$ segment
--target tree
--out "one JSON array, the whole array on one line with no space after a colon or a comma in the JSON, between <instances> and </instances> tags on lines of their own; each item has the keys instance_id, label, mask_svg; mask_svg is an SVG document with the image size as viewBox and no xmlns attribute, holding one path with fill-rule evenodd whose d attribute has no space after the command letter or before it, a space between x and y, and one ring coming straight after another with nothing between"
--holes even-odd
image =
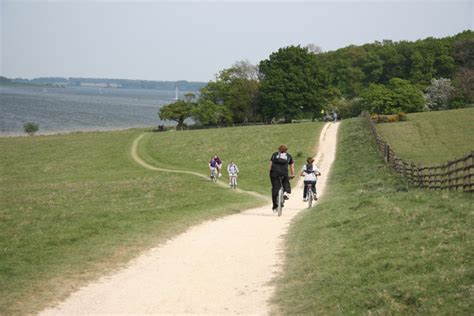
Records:
<instances>
[{"instance_id":1,"label":"tree","mask_svg":"<svg viewBox=\"0 0 474 316\"><path fill-rule=\"evenodd\" d=\"M454 47L454 51L453 55L455 60L461 67L474 68L474 38L471 37L470 39L462 40L455 42Z\"/></svg>"},{"instance_id":2,"label":"tree","mask_svg":"<svg viewBox=\"0 0 474 316\"><path fill-rule=\"evenodd\" d=\"M25 133L27 133L31 136L33 136L35 132L37 132L39 129L39 124L32 122L28 122L24 124L24 129Z\"/></svg>"},{"instance_id":3,"label":"tree","mask_svg":"<svg viewBox=\"0 0 474 316\"><path fill-rule=\"evenodd\" d=\"M411 84L408 80L397 78L392 78L389 82L388 86L392 93L393 108L391 113L395 113L399 111L410 113L411 112L417 112L422 111L424 107L426 102L424 97L422 91L415 86Z\"/></svg>"},{"instance_id":4,"label":"tree","mask_svg":"<svg viewBox=\"0 0 474 316\"><path fill-rule=\"evenodd\" d=\"M369 111L370 113L385 114L391 114L394 106L394 97L392 91L382 84L372 84L361 94L361 102L363 109Z\"/></svg>"},{"instance_id":5,"label":"tree","mask_svg":"<svg viewBox=\"0 0 474 316\"><path fill-rule=\"evenodd\" d=\"M306 46L306 47L310 53L317 54L319 54L323 52L322 48L319 46L313 43L311 43Z\"/></svg>"},{"instance_id":6,"label":"tree","mask_svg":"<svg viewBox=\"0 0 474 316\"><path fill-rule=\"evenodd\" d=\"M209 100L203 100L198 103L196 107L193 108L192 114L196 121L200 122L203 126L217 126L229 124L232 122L232 116L228 108L223 105L219 105Z\"/></svg>"},{"instance_id":7,"label":"tree","mask_svg":"<svg viewBox=\"0 0 474 316\"><path fill-rule=\"evenodd\" d=\"M250 121L256 121L259 119L258 114L259 110L257 100L259 85L257 78L258 68L244 59L243 61L238 61L230 68L220 71L215 81L210 81L201 91L201 96L200 100L213 102L215 104L224 106L231 112L232 121L238 123Z\"/></svg>"},{"instance_id":8,"label":"tree","mask_svg":"<svg viewBox=\"0 0 474 316\"><path fill-rule=\"evenodd\" d=\"M271 54L268 59L261 61L259 65L260 91L259 95L263 114L266 121L270 121L274 117L278 119L282 118L287 122L294 118L304 117L306 115L313 117L319 116L322 105L327 104L327 95L325 94L328 90L329 84L329 76L319 64L316 55L309 52L307 48L303 48L299 46L289 46Z\"/></svg>"},{"instance_id":9,"label":"tree","mask_svg":"<svg viewBox=\"0 0 474 316\"><path fill-rule=\"evenodd\" d=\"M185 125L184 121L192 115L192 103L181 100L175 102L164 106L160 108L158 114L160 119L165 120L172 120L177 122L177 129L184 129Z\"/></svg>"},{"instance_id":10,"label":"tree","mask_svg":"<svg viewBox=\"0 0 474 316\"><path fill-rule=\"evenodd\" d=\"M474 68L461 67L455 75L454 77L454 81L461 93L465 103L469 105L474 103Z\"/></svg>"},{"instance_id":11,"label":"tree","mask_svg":"<svg viewBox=\"0 0 474 316\"><path fill-rule=\"evenodd\" d=\"M426 92L425 97L427 101L427 107L431 110L441 110L449 108L449 102L451 98L454 91L454 88L451 83L450 79L441 78L439 79L432 79L430 86L426 88Z\"/></svg>"},{"instance_id":12,"label":"tree","mask_svg":"<svg viewBox=\"0 0 474 316\"><path fill-rule=\"evenodd\" d=\"M400 111L407 112L415 112L423 110L425 102L422 92L408 81L398 78L392 78L387 86L380 84L370 84L368 88L362 94L361 99L361 103L364 109L376 114L392 114Z\"/></svg>"}]
</instances>

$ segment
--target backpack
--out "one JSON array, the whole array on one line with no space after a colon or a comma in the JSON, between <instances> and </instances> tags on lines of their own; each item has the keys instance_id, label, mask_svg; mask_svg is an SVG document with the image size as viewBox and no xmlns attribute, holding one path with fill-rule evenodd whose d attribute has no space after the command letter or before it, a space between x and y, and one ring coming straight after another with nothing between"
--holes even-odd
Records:
<instances>
[{"instance_id":1,"label":"backpack","mask_svg":"<svg viewBox=\"0 0 474 316\"><path fill-rule=\"evenodd\" d=\"M282 153L278 152L274 157L275 158L271 161L277 164L284 165L289 163L289 155L286 153Z\"/></svg>"},{"instance_id":2,"label":"backpack","mask_svg":"<svg viewBox=\"0 0 474 316\"><path fill-rule=\"evenodd\" d=\"M307 164L306 166L305 173L308 174L315 172L313 170L313 164Z\"/></svg>"}]
</instances>

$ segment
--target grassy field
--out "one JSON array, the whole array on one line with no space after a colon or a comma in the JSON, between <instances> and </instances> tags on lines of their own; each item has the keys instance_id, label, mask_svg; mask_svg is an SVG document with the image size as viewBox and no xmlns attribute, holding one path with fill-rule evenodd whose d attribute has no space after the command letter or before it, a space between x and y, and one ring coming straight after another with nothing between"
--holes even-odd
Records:
<instances>
[{"instance_id":1,"label":"grassy field","mask_svg":"<svg viewBox=\"0 0 474 316\"><path fill-rule=\"evenodd\" d=\"M446 111L415 113L408 114L408 121L395 123L378 124L377 129L382 137L388 141L394 151L402 158L409 161L426 164L441 163L461 157L474 150L474 108L461 109Z\"/></svg>"},{"instance_id":2,"label":"grassy field","mask_svg":"<svg viewBox=\"0 0 474 316\"><path fill-rule=\"evenodd\" d=\"M262 203L257 198L244 194L236 194L195 176L150 171L133 162L130 153L131 143L142 133L141 129L120 132L80 133L67 135L12 138L0 138L0 252L0 315L28 314L40 310L50 301L63 298L86 281L123 264L142 251L204 220L231 214ZM289 124L271 127L271 133L261 132L257 138L249 135L253 128L218 129L205 131L173 132L150 134L143 141L140 151L152 165L161 165L153 157L175 157L176 163L168 159L167 168L183 168L207 172L206 165L195 159L192 150L201 154L205 162L212 153L207 151L205 146L195 147L195 142L203 142L207 139L219 139L209 151L214 151L225 144L236 144L241 153L238 158L244 157L258 166L264 161L264 180L259 183L258 175L252 174L245 163L241 164L242 174L241 187L268 193L268 159L274 148L291 137L297 139L291 146L310 152L316 141L321 124ZM156 142L162 139L178 144L186 141L190 147L163 146ZM233 149L223 149L218 152L226 159ZM262 142L268 143L268 151L256 150ZM181 157L188 160L183 163Z\"/></svg>"},{"instance_id":3,"label":"grassy field","mask_svg":"<svg viewBox=\"0 0 474 316\"><path fill-rule=\"evenodd\" d=\"M286 246L286 258L285 273L277 282L278 289L274 299L280 313L287 315L305 314L320 315L373 314L384 315L400 314L409 315L470 315L474 309L473 291L474 281L473 195L464 193L452 192L433 192L409 188L388 170L376 151L366 122L360 118L342 122L338 143L337 157L329 181L327 194L313 210L302 215L291 228Z\"/></svg>"},{"instance_id":4,"label":"grassy field","mask_svg":"<svg viewBox=\"0 0 474 316\"><path fill-rule=\"evenodd\" d=\"M318 139L323 123L302 123L296 124L257 126L234 128L197 130L180 133L173 132L148 134L139 149L140 155L147 161L164 168L176 168L208 174L208 163L212 155L218 154L224 162L223 170L232 159L238 165L240 172L238 181L240 186L248 190L253 190L265 194L269 193L269 179L268 175L270 155L277 150L279 144L286 143L289 147L289 151L295 160L296 168L301 168L308 156L314 156L316 152L315 144ZM227 176L227 172L223 173Z\"/></svg>"}]
</instances>

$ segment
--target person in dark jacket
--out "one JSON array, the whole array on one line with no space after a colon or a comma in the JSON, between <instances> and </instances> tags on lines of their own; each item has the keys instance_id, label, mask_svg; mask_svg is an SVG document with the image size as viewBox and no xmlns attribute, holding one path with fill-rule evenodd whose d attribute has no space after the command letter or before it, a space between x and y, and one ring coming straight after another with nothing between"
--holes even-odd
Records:
<instances>
[{"instance_id":1,"label":"person in dark jacket","mask_svg":"<svg viewBox=\"0 0 474 316\"><path fill-rule=\"evenodd\" d=\"M275 212L278 206L277 201L278 192L280 188L280 182L279 177L283 177L282 181L284 192L284 199L287 200L291 191L291 187L289 179L294 177L294 162L292 156L288 152L288 146L282 145L278 147L278 151L272 154L270 161L270 177L272 188L272 200L273 204L272 209Z\"/></svg>"}]
</instances>

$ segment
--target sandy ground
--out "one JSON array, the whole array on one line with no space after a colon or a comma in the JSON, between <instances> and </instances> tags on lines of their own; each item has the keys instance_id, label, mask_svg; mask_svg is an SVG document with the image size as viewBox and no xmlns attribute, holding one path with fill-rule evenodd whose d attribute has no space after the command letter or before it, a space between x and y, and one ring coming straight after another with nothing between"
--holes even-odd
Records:
<instances>
[{"instance_id":1,"label":"sandy ground","mask_svg":"<svg viewBox=\"0 0 474 316\"><path fill-rule=\"evenodd\" d=\"M143 314L252 314L265 315L271 312L270 299L274 290L271 281L281 270L283 259L282 253L283 239L293 218L300 212L307 208L307 203L302 203L302 180L293 189L292 197L286 204L281 217L274 215L271 210L271 204L198 225L171 240L148 251L134 260L125 268L111 275L105 276L73 293L68 299L54 307L43 311L40 315ZM323 174L318 180L317 189L320 197L323 195L329 170L335 157L337 131L339 123L327 123L322 131L316 161ZM141 165L146 165L136 154L136 143L132 150ZM311 211L317 211L317 204ZM160 169L147 165L151 169Z\"/></svg>"}]
</instances>

